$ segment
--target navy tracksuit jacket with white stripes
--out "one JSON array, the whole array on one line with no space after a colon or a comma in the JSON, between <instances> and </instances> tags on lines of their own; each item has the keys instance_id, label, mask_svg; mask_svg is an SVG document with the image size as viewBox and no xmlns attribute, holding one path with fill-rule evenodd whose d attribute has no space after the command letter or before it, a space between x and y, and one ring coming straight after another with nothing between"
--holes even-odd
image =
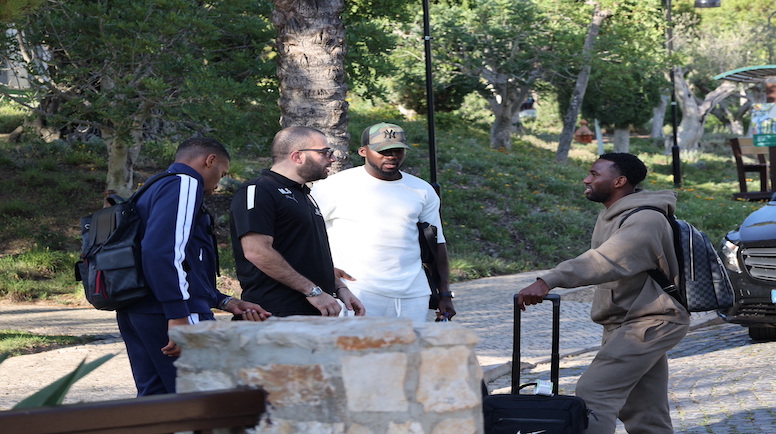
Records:
<instances>
[{"instance_id":1,"label":"navy tracksuit jacket with white stripes","mask_svg":"<svg viewBox=\"0 0 776 434\"><path fill-rule=\"evenodd\" d=\"M217 259L210 215L203 210L203 179L197 171L183 163L173 163L167 171L177 175L163 178L154 183L138 200L138 210L144 224L142 244L142 265L144 274L153 294L118 312L118 321L127 349L139 396L174 392L175 369L172 364L175 359L162 354L161 349L167 342L167 320L188 317L190 324L214 318L210 309L226 297L216 289Z\"/></svg>"}]
</instances>

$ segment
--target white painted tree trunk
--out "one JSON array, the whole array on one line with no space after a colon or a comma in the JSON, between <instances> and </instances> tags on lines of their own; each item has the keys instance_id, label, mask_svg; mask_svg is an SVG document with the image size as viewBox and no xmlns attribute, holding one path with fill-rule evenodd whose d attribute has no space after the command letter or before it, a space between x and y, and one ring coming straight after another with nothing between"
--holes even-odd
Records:
<instances>
[{"instance_id":1,"label":"white painted tree trunk","mask_svg":"<svg viewBox=\"0 0 776 434\"><path fill-rule=\"evenodd\" d=\"M670 98L669 95L661 95L661 101L659 105L653 109L652 127L651 128L650 138L658 140L662 140L665 136L663 131L663 127L665 120L665 114L668 103Z\"/></svg>"},{"instance_id":2,"label":"white painted tree trunk","mask_svg":"<svg viewBox=\"0 0 776 434\"><path fill-rule=\"evenodd\" d=\"M630 144L630 132L628 127L615 127L613 136L614 146L614 152L621 153L628 153Z\"/></svg>"}]
</instances>

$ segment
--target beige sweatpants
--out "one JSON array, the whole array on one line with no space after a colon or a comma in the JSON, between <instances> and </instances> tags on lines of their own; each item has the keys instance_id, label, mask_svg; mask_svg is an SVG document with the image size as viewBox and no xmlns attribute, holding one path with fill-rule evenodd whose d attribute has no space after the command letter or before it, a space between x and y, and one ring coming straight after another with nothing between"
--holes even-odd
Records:
<instances>
[{"instance_id":1,"label":"beige sweatpants","mask_svg":"<svg viewBox=\"0 0 776 434\"><path fill-rule=\"evenodd\" d=\"M580 378L576 387L576 395L582 398L593 413L590 417L587 434L611 434L615 432L617 417L621 420L629 434L660 434L673 433L668 400L668 366L666 352L679 343L688 331L689 325L651 319L642 319L612 326L605 326L601 348L589 367Z\"/></svg>"}]
</instances>

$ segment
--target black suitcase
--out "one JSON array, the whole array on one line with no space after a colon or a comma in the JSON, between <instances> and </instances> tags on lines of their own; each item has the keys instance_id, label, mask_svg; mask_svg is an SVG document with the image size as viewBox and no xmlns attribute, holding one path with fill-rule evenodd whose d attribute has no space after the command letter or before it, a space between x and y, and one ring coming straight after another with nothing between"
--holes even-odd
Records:
<instances>
[{"instance_id":1,"label":"black suitcase","mask_svg":"<svg viewBox=\"0 0 776 434\"><path fill-rule=\"evenodd\" d=\"M588 410L583 400L575 396L558 395L558 386L560 362L559 351L560 305L560 295L550 294L544 299L553 302L551 368L552 396L519 394L520 389L533 384L533 382L519 387L520 361L520 310L517 303L517 295L514 296L514 343L513 348L511 394L491 395L484 397L483 403L485 434L527 434L531 433L554 434L583 433L588 425Z\"/></svg>"}]
</instances>

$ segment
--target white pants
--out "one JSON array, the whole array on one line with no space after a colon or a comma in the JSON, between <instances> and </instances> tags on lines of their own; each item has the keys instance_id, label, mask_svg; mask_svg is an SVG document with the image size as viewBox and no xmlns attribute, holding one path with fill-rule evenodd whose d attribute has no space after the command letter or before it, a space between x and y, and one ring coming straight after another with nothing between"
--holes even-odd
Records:
<instances>
[{"instance_id":1,"label":"white pants","mask_svg":"<svg viewBox=\"0 0 776 434\"><path fill-rule=\"evenodd\" d=\"M354 295L359 298L366 310L366 316L397 317L409 318L415 323L422 323L427 321L429 310L429 296L424 296L412 298L399 298L387 297L372 293L360 291L357 295L354 290ZM343 308L341 315L352 315L352 313Z\"/></svg>"}]
</instances>

